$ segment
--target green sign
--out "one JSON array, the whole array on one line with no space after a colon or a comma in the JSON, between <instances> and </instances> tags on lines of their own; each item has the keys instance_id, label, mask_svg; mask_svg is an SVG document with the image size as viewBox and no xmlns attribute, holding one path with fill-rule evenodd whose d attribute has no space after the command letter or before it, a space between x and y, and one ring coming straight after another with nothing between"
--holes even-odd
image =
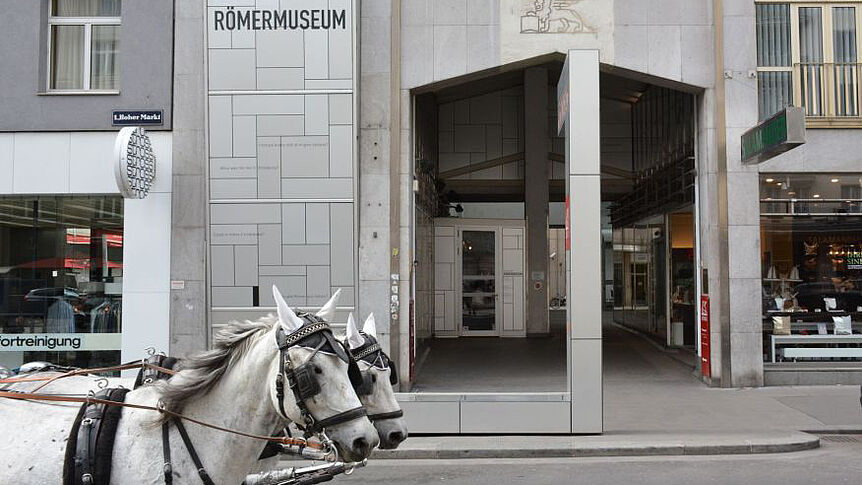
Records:
<instances>
[{"instance_id":1,"label":"green sign","mask_svg":"<svg viewBox=\"0 0 862 485\"><path fill-rule=\"evenodd\" d=\"M741 138L741 158L743 163L759 163L798 146L805 142L805 119L804 111L800 108L789 107L779 112L770 118L765 120L743 134Z\"/></svg>"}]
</instances>

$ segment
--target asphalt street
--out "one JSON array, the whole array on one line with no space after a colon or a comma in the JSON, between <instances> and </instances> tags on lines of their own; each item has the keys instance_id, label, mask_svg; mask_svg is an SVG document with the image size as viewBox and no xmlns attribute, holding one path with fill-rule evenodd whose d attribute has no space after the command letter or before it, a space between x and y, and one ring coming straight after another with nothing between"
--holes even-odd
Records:
<instances>
[{"instance_id":1,"label":"asphalt street","mask_svg":"<svg viewBox=\"0 0 862 485\"><path fill-rule=\"evenodd\" d=\"M822 439L822 448L803 452L760 455L739 455L672 457L592 458L483 460L370 460L369 465L350 476L335 478L339 483L429 484L453 483L482 485L533 484L659 484L665 485L701 483L716 484L755 484L760 485L829 484L862 483L862 435L834 436Z\"/></svg>"}]
</instances>

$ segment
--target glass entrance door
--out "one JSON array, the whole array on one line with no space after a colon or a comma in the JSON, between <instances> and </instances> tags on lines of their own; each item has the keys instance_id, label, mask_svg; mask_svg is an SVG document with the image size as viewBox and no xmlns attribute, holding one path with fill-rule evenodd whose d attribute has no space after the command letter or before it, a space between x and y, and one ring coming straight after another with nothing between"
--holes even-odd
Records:
<instances>
[{"instance_id":1,"label":"glass entrance door","mask_svg":"<svg viewBox=\"0 0 862 485\"><path fill-rule=\"evenodd\" d=\"M499 327L497 305L498 300L497 267L497 239L495 230L463 230L461 240L461 284L462 294L461 335L497 335Z\"/></svg>"}]
</instances>

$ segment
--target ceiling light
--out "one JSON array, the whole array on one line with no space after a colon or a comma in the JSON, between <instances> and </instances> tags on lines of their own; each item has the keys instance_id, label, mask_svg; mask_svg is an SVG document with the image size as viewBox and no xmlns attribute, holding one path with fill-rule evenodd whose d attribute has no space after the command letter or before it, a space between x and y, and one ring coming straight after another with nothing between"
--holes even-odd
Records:
<instances>
[{"instance_id":1,"label":"ceiling light","mask_svg":"<svg viewBox=\"0 0 862 485\"><path fill-rule=\"evenodd\" d=\"M820 198L820 195L819 194L815 194L814 193L813 198Z\"/></svg>"},{"instance_id":2,"label":"ceiling light","mask_svg":"<svg viewBox=\"0 0 862 485\"><path fill-rule=\"evenodd\" d=\"M832 178L830 181L833 183L838 183L839 181L839 179L837 178Z\"/></svg>"},{"instance_id":3,"label":"ceiling light","mask_svg":"<svg viewBox=\"0 0 862 485\"><path fill-rule=\"evenodd\" d=\"M771 183L775 180L772 178L767 178L764 180L768 183Z\"/></svg>"}]
</instances>

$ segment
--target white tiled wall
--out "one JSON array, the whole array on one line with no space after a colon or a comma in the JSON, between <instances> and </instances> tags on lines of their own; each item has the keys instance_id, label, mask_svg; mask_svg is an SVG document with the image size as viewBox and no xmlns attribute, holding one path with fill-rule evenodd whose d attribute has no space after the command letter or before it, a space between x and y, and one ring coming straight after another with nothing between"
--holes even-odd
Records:
<instances>
[{"instance_id":1,"label":"white tiled wall","mask_svg":"<svg viewBox=\"0 0 862 485\"><path fill-rule=\"evenodd\" d=\"M354 96L353 0L297 0L285 1L239 0L231 3L237 12L261 10L327 9L345 12L345 27L322 30L243 29L227 32L215 30L215 13L227 12L224 0L208 0L209 165L211 306L214 310L213 324L225 323L220 316L228 308L274 307L269 286L276 285L293 306L320 306L338 288L342 288L341 309L354 307L357 245L354 215L354 167L355 163Z\"/></svg>"}]
</instances>

